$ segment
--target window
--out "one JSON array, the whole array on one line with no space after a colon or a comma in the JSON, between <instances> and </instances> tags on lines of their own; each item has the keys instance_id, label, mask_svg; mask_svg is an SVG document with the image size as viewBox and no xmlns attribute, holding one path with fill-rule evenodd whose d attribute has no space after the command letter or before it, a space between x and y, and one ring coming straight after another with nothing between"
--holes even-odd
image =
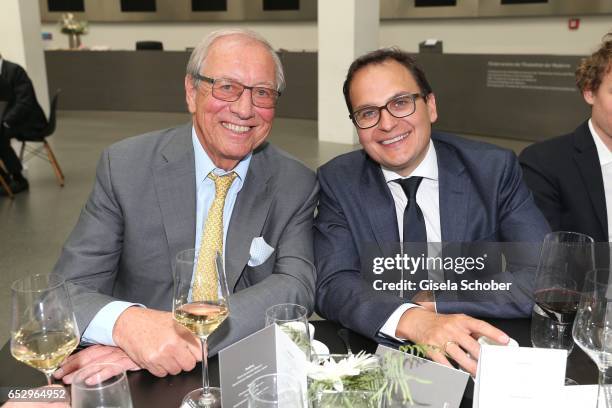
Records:
<instances>
[{"instance_id":1,"label":"window","mask_svg":"<svg viewBox=\"0 0 612 408\"><path fill-rule=\"evenodd\" d=\"M121 12L156 12L156 5L155 0L121 0Z\"/></svg>"},{"instance_id":2,"label":"window","mask_svg":"<svg viewBox=\"0 0 612 408\"><path fill-rule=\"evenodd\" d=\"M456 0L415 0L415 7L425 7L446 6L456 6Z\"/></svg>"},{"instance_id":3,"label":"window","mask_svg":"<svg viewBox=\"0 0 612 408\"><path fill-rule=\"evenodd\" d=\"M192 0L192 11L198 12L201 11L227 11L227 0Z\"/></svg>"},{"instance_id":4,"label":"window","mask_svg":"<svg viewBox=\"0 0 612 408\"><path fill-rule=\"evenodd\" d=\"M263 0L263 11L272 11L293 10L299 10L300 8L299 4L299 0Z\"/></svg>"},{"instance_id":5,"label":"window","mask_svg":"<svg viewBox=\"0 0 612 408\"><path fill-rule=\"evenodd\" d=\"M84 12L84 0L48 0L48 12Z\"/></svg>"},{"instance_id":6,"label":"window","mask_svg":"<svg viewBox=\"0 0 612 408\"><path fill-rule=\"evenodd\" d=\"M549 1L547 0L501 0L501 4L503 5L518 4L529 4L542 3L546 3Z\"/></svg>"}]
</instances>

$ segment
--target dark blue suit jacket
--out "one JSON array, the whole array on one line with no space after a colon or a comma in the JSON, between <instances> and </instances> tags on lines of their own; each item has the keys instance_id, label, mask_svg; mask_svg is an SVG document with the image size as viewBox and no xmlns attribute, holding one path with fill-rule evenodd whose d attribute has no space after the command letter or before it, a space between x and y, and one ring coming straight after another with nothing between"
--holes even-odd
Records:
<instances>
[{"instance_id":1,"label":"dark blue suit jacket","mask_svg":"<svg viewBox=\"0 0 612 408\"><path fill-rule=\"evenodd\" d=\"M362 149L335 158L319 169L320 199L315 224L315 259L318 272L316 305L318 313L347 327L375 339L379 330L396 308L407 301L390 293L376 291L360 276L362 251L369 244L380 247L382 255L387 244L400 241L394 202L379 165L370 158ZM433 133L432 138L436 151L439 170L439 192L441 235L443 242L458 242L479 241L540 242L549 230L548 224L534 202L531 194L523 182L519 163L513 152L488 144L470 141L451 135ZM520 317L530 314L531 300L516 302L509 301L502 307L464 303L451 305L445 310L444 305L438 304L438 312L462 312L473 316ZM508 296L522 296L519 292Z\"/></svg>"},{"instance_id":2,"label":"dark blue suit jacket","mask_svg":"<svg viewBox=\"0 0 612 408\"><path fill-rule=\"evenodd\" d=\"M605 194L601 167L596 146L586 120L572 133L554 138L529 146L520 154L519 158L527 185L533 192L536 203L547 219L552 229L556 231L571 231L583 233L593 237L596 242L608 242L608 225Z\"/></svg>"}]
</instances>

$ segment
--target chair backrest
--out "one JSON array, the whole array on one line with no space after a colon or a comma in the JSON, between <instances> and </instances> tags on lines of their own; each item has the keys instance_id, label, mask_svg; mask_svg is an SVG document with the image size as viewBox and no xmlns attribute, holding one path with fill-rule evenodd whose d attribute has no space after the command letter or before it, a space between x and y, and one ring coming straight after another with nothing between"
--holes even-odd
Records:
<instances>
[{"instance_id":1,"label":"chair backrest","mask_svg":"<svg viewBox=\"0 0 612 408\"><path fill-rule=\"evenodd\" d=\"M2 100L0 100L0 123L2 123L2 119L4 114L4 112L8 104L6 101Z\"/></svg>"},{"instance_id":2,"label":"chair backrest","mask_svg":"<svg viewBox=\"0 0 612 408\"><path fill-rule=\"evenodd\" d=\"M136 44L136 50L163 50L163 43L159 41L137 41Z\"/></svg>"},{"instance_id":3,"label":"chair backrest","mask_svg":"<svg viewBox=\"0 0 612 408\"><path fill-rule=\"evenodd\" d=\"M55 131L56 127L56 112L58 101L59 94L61 93L61 89L57 89L53 97L51 102L49 115L48 124L46 128L44 129L43 133L44 137L51 135Z\"/></svg>"}]
</instances>

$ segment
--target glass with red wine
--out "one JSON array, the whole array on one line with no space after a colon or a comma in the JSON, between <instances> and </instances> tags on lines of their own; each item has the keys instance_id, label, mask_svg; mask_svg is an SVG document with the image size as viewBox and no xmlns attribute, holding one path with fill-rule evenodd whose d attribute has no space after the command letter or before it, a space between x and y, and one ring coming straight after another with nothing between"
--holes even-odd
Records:
<instances>
[{"instance_id":1,"label":"glass with red wine","mask_svg":"<svg viewBox=\"0 0 612 408\"><path fill-rule=\"evenodd\" d=\"M545 236L537 269L534 297L535 301L532 313L531 328L531 339L533 347L561 349L567 350L568 354L572 351L574 344L572 336L572 327L580 300L580 296L586 274L595 267L594 240L587 235L571 232L553 232ZM577 384L573 380L566 378L566 385Z\"/></svg>"}]
</instances>

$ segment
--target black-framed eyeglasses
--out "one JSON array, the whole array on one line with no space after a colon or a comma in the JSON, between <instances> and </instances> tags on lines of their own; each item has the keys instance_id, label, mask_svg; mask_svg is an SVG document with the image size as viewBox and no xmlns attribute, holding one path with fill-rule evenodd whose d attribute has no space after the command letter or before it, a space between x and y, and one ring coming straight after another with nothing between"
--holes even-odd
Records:
<instances>
[{"instance_id":1,"label":"black-framed eyeglasses","mask_svg":"<svg viewBox=\"0 0 612 408\"><path fill-rule=\"evenodd\" d=\"M426 98L425 96L419 93L414 93L412 94L404 94L393 98L384 105L380 106L366 106L352 113L349 117L358 128L363 129L367 129L375 126L379 123L381 116L381 111L384 109L388 111L391 115L397 118L405 117L413 114L416 109L416 99L420 97Z\"/></svg>"},{"instance_id":2,"label":"black-framed eyeglasses","mask_svg":"<svg viewBox=\"0 0 612 408\"><path fill-rule=\"evenodd\" d=\"M194 74L193 77L198 80L204 81L212 84L212 95L216 98L228 102L234 102L240 98L245 89L251 90L251 100L254 106L262 108L274 108L281 93L275 89L259 86L247 86L237 81L225 78L212 78L198 74Z\"/></svg>"}]
</instances>

